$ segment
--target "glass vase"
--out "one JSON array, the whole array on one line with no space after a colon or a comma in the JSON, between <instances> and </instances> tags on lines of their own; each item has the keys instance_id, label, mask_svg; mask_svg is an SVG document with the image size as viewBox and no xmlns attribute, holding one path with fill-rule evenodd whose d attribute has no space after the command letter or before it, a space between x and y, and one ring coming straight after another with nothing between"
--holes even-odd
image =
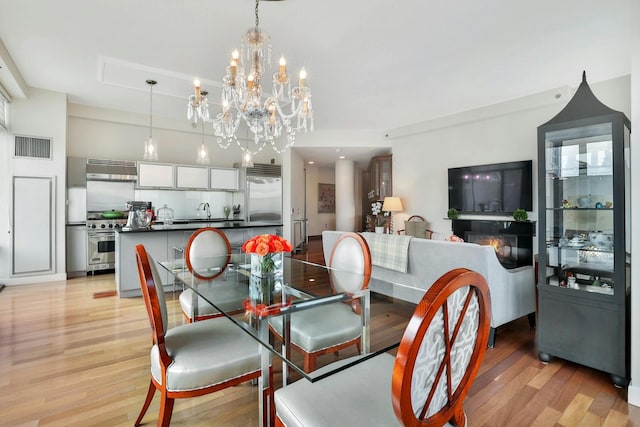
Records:
<instances>
[{"instance_id":1,"label":"glass vase","mask_svg":"<svg viewBox=\"0 0 640 427\"><path fill-rule=\"evenodd\" d=\"M262 304L267 306L279 301L276 295L280 293L282 288L283 274L283 252L269 253L263 256L253 253L251 255L250 297L254 305Z\"/></svg>"}]
</instances>

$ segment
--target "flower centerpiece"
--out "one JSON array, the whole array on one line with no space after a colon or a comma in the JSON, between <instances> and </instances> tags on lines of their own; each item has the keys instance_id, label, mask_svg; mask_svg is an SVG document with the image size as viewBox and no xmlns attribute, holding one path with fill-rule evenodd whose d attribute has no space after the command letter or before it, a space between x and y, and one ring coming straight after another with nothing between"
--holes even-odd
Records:
<instances>
[{"instance_id":1,"label":"flower centerpiece","mask_svg":"<svg viewBox=\"0 0 640 427\"><path fill-rule=\"evenodd\" d=\"M382 212L382 202L378 201L372 203L371 206L372 215L374 216L374 225L377 233L382 233L387 222L387 218L384 218L389 215L389 212Z\"/></svg>"},{"instance_id":2,"label":"flower centerpiece","mask_svg":"<svg viewBox=\"0 0 640 427\"><path fill-rule=\"evenodd\" d=\"M283 269L283 253L292 251L291 245L287 240L280 236L268 234L263 234L254 237L248 240L243 244L242 249L245 253L251 254L251 281L250 298L257 304L272 304L274 291L282 285Z\"/></svg>"}]
</instances>

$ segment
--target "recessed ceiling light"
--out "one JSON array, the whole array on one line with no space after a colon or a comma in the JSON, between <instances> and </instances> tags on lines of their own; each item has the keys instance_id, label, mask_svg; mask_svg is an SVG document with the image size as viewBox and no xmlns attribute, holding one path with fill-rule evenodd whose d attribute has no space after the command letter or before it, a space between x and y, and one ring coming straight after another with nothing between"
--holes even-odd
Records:
<instances>
[{"instance_id":1,"label":"recessed ceiling light","mask_svg":"<svg viewBox=\"0 0 640 427\"><path fill-rule=\"evenodd\" d=\"M337 147L336 152L340 152L342 150L338 148Z\"/></svg>"},{"instance_id":2,"label":"recessed ceiling light","mask_svg":"<svg viewBox=\"0 0 640 427\"><path fill-rule=\"evenodd\" d=\"M313 164L316 162L312 161L308 161L308 164Z\"/></svg>"},{"instance_id":3,"label":"recessed ceiling light","mask_svg":"<svg viewBox=\"0 0 640 427\"><path fill-rule=\"evenodd\" d=\"M345 157L346 156L343 155L339 156L339 159L345 159Z\"/></svg>"}]
</instances>

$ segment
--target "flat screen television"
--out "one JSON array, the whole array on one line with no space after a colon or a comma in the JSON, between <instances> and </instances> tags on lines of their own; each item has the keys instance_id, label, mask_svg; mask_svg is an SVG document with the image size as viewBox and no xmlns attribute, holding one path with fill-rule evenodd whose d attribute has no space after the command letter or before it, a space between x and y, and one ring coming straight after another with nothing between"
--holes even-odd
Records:
<instances>
[{"instance_id":1,"label":"flat screen television","mask_svg":"<svg viewBox=\"0 0 640 427\"><path fill-rule=\"evenodd\" d=\"M449 208L456 208L460 213L487 214L512 214L516 209L533 210L532 195L532 160L452 168L448 169L448 180Z\"/></svg>"}]
</instances>

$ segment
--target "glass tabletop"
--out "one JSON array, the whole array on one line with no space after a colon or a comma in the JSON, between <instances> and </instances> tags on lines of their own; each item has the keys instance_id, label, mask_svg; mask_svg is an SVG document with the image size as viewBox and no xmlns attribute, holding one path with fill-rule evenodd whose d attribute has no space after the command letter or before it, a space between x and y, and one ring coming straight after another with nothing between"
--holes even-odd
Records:
<instances>
[{"instance_id":1,"label":"glass tabletop","mask_svg":"<svg viewBox=\"0 0 640 427\"><path fill-rule=\"evenodd\" d=\"M215 310L230 319L243 331L249 334L271 353L283 361L283 380L285 384L290 373L295 377L295 373L313 382L345 369L381 353L392 350L397 347L416 305L388 297L370 289L351 291L354 283L361 283L363 275L339 270L286 256L281 259L281 276L265 285L265 281L256 276L254 267L252 276L251 256L244 254L234 254L213 259L189 270L184 260L180 259L158 263L175 276L176 282L193 291L192 302L194 313L210 313ZM362 330L360 348L353 346L318 358L318 369L308 372L304 371L302 354L291 347L291 319L298 321L295 313L314 309L313 319L321 323L324 317L334 315L336 303L344 305L360 316ZM273 334L274 324L283 337L275 339ZM208 281L198 277L214 277Z\"/></svg>"}]
</instances>

